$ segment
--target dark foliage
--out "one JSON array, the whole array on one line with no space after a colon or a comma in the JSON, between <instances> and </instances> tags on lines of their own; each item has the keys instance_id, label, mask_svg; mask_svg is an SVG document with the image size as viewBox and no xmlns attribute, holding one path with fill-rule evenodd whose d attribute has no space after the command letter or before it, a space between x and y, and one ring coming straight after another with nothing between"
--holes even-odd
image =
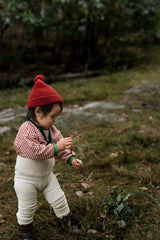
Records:
<instances>
[{"instance_id":1,"label":"dark foliage","mask_svg":"<svg viewBox=\"0 0 160 240\"><path fill-rule=\"evenodd\" d=\"M90 70L103 70L107 72L113 72L122 69L127 69L135 65L138 60L134 47L139 47L148 43L155 43L158 39L157 34L158 22L158 8L156 3L142 0L130 0L96 0L83 0L79 1L73 0L66 0L60 1L56 0L40 1L0 0L0 69L1 73L0 82L1 87L14 86L23 83L23 79L29 76L42 72L47 75L52 72L55 75L66 72L83 72L87 73Z\"/></svg>"}]
</instances>

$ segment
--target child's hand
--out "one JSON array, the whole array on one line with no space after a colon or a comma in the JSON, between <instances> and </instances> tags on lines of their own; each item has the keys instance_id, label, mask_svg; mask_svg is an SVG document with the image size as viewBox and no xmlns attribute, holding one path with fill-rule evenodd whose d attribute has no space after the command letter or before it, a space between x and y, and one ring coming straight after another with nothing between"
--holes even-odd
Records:
<instances>
[{"instance_id":1,"label":"child's hand","mask_svg":"<svg viewBox=\"0 0 160 240\"><path fill-rule=\"evenodd\" d=\"M81 168L82 168L82 161L78 159L74 159L72 162L72 166L77 170Z\"/></svg>"},{"instance_id":2,"label":"child's hand","mask_svg":"<svg viewBox=\"0 0 160 240\"><path fill-rule=\"evenodd\" d=\"M72 138L70 137L65 137L67 138L62 138L57 142L58 150L61 151L66 149L70 149L71 147L72 142Z\"/></svg>"}]
</instances>

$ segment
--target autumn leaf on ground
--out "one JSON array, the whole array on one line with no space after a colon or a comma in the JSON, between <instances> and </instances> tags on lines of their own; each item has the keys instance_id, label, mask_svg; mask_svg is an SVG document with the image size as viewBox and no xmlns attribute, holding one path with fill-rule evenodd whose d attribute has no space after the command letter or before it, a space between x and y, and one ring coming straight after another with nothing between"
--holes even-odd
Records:
<instances>
[{"instance_id":1,"label":"autumn leaf on ground","mask_svg":"<svg viewBox=\"0 0 160 240\"><path fill-rule=\"evenodd\" d=\"M92 182L88 183L82 182L81 185L83 187L86 189L91 188L89 187L94 187L95 185L96 184Z\"/></svg>"},{"instance_id":2,"label":"autumn leaf on ground","mask_svg":"<svg viewBox=\"0 0 160 240\"><path fill-rule=\"evenodd\" d=\"M0 222L1 224L5 222L3 215L0 215Z\"/></svg>"},{"instance_id":3,"label":"autumn leaf on ground","mask_svg":"<svg viewBox=\"0 0 160 240\"><path fill-rule=\"evenodd\" d=\"M89 197L90 196L94 195L93 194L92 190L91 192L88 192Z\"/></svg>"},{"instance_id":4,"label":"autumn leaf on ground","mask_svg":"<svg viewBox=\"0 0 160 240\"><path fill-rule=\"evenodd\" d=\"M119 152L112 153L109 155L113 158L118 156L124 153L125 152L121 151Z\"/></svg>"},{"instance_id":5,"label":"autumn leaf on ground","mask_svg":"<svg viewBox=\"0 0 160 240\"><path fill-rule=\"evenodd\" d=\"M84 183L84 182L80 184L86 189L90 187L90 185L86 183Z\"/></svg>"},{"instance_id":6,"label":"autumn leaf on ground","mask_svg":"<svg viewBox=\"0 0 160 240\"><path fill-rule=\"evenodd\" d=\"M144 191L147 191L148 189L148 188L144 186L142 187L138 188L142 190Z\"/></svg>"},{"instance_id":7,"label":"autumn leaf on ground","mask_svg":"<svg viewBox=\"0 0 160 240\"><path fill-rule=\"evenodd\" d=\"M87 233L96 234L97 232L97 230L93 229L89 229L87 232Z\"/></svg>"},{"instance_id":8,"label":"autumn leaf on ground","mask_svg":"<svg viewBox=\"0 0 160 240\"><path fill-rule=\"evenodd\" d=\"M84 195L82 191L77 191L75 194L79 197L83 197Z\"/></svg>"}]
</instances>

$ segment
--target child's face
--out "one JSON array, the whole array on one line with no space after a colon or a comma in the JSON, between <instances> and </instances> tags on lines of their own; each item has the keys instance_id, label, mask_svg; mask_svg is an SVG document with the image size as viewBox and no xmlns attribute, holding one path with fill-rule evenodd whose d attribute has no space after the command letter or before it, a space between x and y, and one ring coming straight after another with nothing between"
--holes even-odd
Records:
<instances>
[{"instance_id":1,"label":"child's face","mask_svg":"<svg viewBox=\"0 0 160 240\"><path fill-rule=\"evenodd\" d=\"M40 127L47 129L53 125L56 120L56 117L60 115L61 111L61 109L59 105L57 103L47 115L44 115L40 108L37 107L35 110L35 114Z\"/></svg>"}]
</instances>

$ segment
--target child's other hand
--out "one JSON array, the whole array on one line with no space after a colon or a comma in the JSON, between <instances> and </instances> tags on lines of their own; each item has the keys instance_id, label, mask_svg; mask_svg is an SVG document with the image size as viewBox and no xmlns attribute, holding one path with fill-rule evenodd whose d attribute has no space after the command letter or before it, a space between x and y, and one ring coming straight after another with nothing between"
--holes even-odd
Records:
<instances>
[{"instance_id":1,"label":"child's other hand","mask_svg":"<svg viewBox=\"0 0 160 240\"><path fill-rule=\"evenodd\" d=\"M82 168L82 161L78 159L74 159L72 162L72 166L77 170L81 168Z\"/></svg>"},{"instance_id":2,"label":"child's other hand","mask_svg":"<svg viewBox=\"0 0 160 240\"><path fill-rule=\"evenodd\" d=\"M72 138L70 137L65 137L67 138L62 138L57 142L58 150L61 151L66 149L70 149L71 147L72 142Z\"/></svg>"}]
</instances>

